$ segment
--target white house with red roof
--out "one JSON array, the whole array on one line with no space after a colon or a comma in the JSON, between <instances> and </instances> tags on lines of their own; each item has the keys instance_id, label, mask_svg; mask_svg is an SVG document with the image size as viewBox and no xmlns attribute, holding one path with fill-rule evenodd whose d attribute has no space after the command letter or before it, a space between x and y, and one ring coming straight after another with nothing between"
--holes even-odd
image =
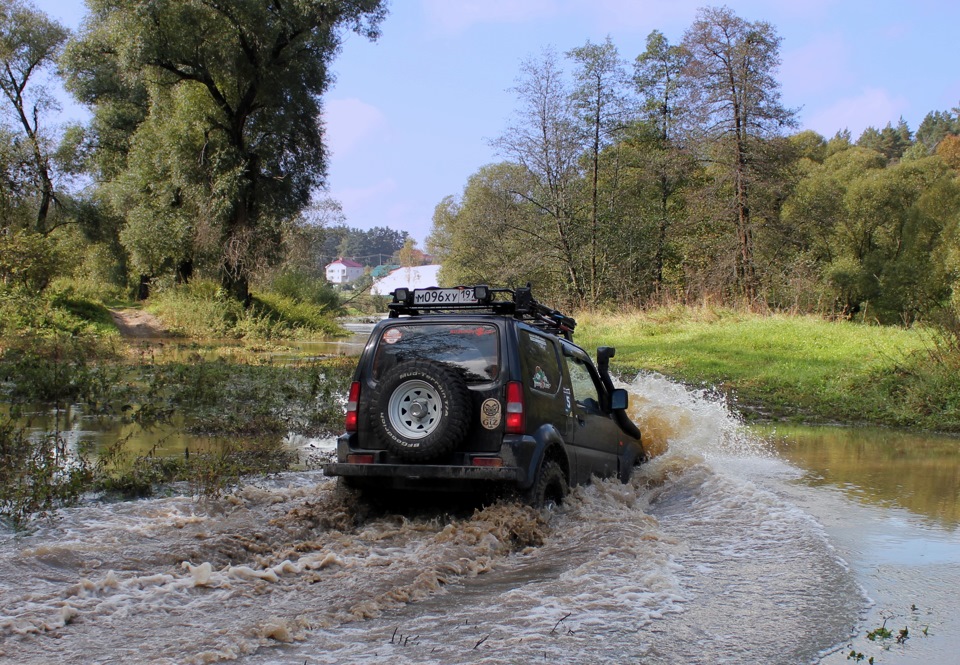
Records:
<instances>
[{"instance_id":1,"label":"white house with red roof","mask_svg":"<svg viewBox=\"0 0 960 665\"><path fill-rule=\"evenodd\" d=\"M326 280L333 284L346 284L352 282L360 277L364 274L364 266L349 259L340 258L329 264L325 268Z\"/></svg>"}]
</instances>

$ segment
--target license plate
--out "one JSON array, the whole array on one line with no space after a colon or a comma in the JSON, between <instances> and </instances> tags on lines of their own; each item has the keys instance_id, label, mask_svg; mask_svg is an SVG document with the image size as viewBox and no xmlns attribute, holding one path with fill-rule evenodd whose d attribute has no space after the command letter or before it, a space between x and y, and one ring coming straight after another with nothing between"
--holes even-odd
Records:
<instances>
[{"instance_id":1,"label":"license plate","mask_svg":"<svg viewBox=\"0 0 960 665\"><path fill-rule=\"evenodd\" d=\"M475 304L479 301L475 297L473 288L456 289L452 288L440 288L436 289L418 289L414 290L414 305L439 305L462 304Z\"/></svg>"}]
</instances>

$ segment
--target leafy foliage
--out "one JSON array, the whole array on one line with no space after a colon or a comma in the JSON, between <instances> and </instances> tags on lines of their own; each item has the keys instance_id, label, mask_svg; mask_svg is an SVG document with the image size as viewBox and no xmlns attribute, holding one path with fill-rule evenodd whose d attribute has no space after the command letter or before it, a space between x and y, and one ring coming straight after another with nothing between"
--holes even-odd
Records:
<instances>
[{"instance_id":1,"label":"leafy foliage","mask_svg":"<svg viewBox=\"0 0 960 665\"><path fill-rule=\"evenodd\" d=\"M225 4L174 0L132 5L104 0L90 2L91 17L65 60L71 87L95 108L95 128L107 133L107 146L100 162L112 207L126 217L127 226L121 237L140 273L150 275L172 271L185 262L207 263L216 268L229 295L249 304L249 280L255 272L278 260L282 223L308 206L312 190L323 182L325 161L319 99L329 84L328 67L340 44L340 31L346 26L372 38L384 13L379 0L313 1L277 4L246 0Z\"/></svg>"},{"instance_id":2,"label":"leafy foliage","mask_svg":"<svg viewBox=\"0 0 960 665\"><path fill-rule=\"evenodd\" d=\"M151 298L149 309L160 317L173 332L200 339L279 339L307 335L340 335L341 329L331 318L337 311L322 291L313 294L321 303L265 292L252 296L250 308L230 297L217 282L206 280L195 280L186 285L174 286L161 290ZM299 293L308 296L305 285Z\"/></svg>"},{"instance_id":3,"label":"leafy foliage","mask_svg":"<svg viewBox=\"0 0 960 665\"><path fill-rule=\"evenodd\" d=\"M0 288L11 287L20 288L33 293L42 292L62 269L63 257L55 240L40 234L27 232L23 233L0 233Z\"/></svg>"},{"instance_id":4,"label":"leafy foliage","mask_svg":"<svg viewBox=\"0 0 960 665\"><path fill-rule=\"evenodd\" d=\"M92 477L92 468L86 457L72 452L58 431L39 437L28 436L24 429L16 426L10 419L0 417L0 459L4 460L0 468L0 517L11 521L14 527L19 527L31 517L37 514L47 514L62 505L67 505L76 501L87 487Z\"/></svg>"}]
</instances>

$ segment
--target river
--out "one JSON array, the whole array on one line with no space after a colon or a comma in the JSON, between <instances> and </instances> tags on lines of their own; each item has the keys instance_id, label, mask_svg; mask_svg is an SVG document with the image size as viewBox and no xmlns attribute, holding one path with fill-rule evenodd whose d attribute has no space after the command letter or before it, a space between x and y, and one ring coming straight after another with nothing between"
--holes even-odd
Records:
<instances>
[{"instance_id":1,"label":"river","mask_svg":"<svg viewBox=\"0 0 960 665\"><path fill-rule=\"evenodd\" d=\"M517 504L501 504L470 514L442 505L431 511L375 512L314 471L299 471L247 485L224 497L201 500L180 496L108 504L92 502L66 510L28 534L0 533L0 663L201 663L236 661L247 664L389 663L823 663L831 665L871 658L878 663L953 663L959 650L960 536L957 529L960 479L960 442L954 439L840 428L748 428L718 400L650 374L631 383L632 410L657 456L641 468L629 485L607 481L576 489L564 505L543 517ZM872 641L866 633L885 625L892 634ZM306 441L302 445L331 448L332 441Z\"/></svg>"}]
</instances>

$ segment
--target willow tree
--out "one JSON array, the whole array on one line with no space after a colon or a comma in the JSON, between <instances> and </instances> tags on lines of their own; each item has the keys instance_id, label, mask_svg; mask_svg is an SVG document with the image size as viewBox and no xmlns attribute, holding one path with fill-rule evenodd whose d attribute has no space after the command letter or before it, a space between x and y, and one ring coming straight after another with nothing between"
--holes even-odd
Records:
<instances>
[{"instance_id":1,"label":"willow tree","mask_svg":"<svg viewBox=\"0 0 960 665\"><path fill-rule=\"evenodd\" d=\"M129 133L124 137L108 136L103 148L113 147L113 164L104 174L112 203L128 218L123 237L141 269L161 269L164 255L175 265L191 250L214 258L225 289L237 298L249 302L249 279L256 269L272 259L281 243L280 225L308 205L312 191L324 181L326 164L320 98L331 82L330 63L338 51L345 28L374 39L385 11L380 0L87 0L90 11L67 62L72 88L85 91L82 100L92 106L96 127ZM112 122L120 111L124 122Z\"/></svg>"},{"instance_id":2,"label":"willow tree","mask_svg":"<svg viewBox=\"0 0 960 665\"><path fill-rule=\"evenodd\" d=\"M688 55L686 73L689 83L691 111L698 112L705 154L714 163L716 179L730 194L727 200L737 233L736 277L743 295L751 299L756 295L757 281L754 257L754 185L763 179L771 157L766 139L780 134L782 130L795 124L795 113L780 103L780 85L775 76L780 63L779 54L781 39L771 24L761 21L749 22L737 16L728 7L699 9L696 20L684 36L682 45Z\"/></svg>"},{"instance_id":3,"label":"willow tree","mask_svg":"<svg viewBox=\"0 0 960 665\"><path fill-rule=\"evenodd\" d=\"M427 239L427 249L442 262L441 279L445 285L484 283L499 287L518 286L532 281L540 298L555 302L569 297L569 265L564 246L557 242L554 226L544 222L546 218L538 204L530 201L536 198L541 185L531 172L520 165L506 162L484 166L470 177L460 198L446 197L435 209L431 234Z\"/></svg>"}]
</instances>

